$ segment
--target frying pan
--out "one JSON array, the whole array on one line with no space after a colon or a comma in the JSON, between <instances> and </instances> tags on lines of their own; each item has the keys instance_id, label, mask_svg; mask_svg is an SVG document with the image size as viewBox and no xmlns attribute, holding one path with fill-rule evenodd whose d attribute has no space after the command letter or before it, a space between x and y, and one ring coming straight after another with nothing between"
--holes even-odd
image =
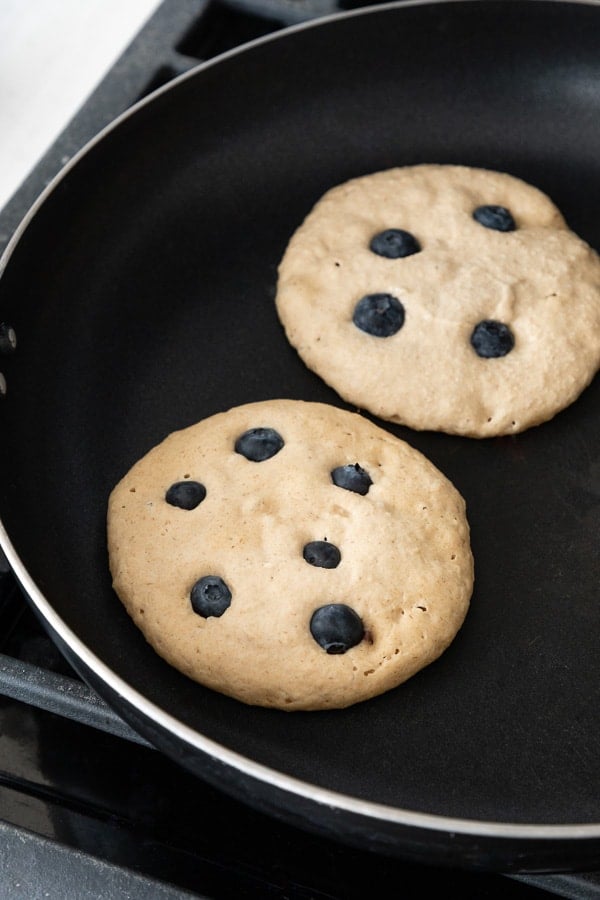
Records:
<instances>
[{"instance_id":1,"label":"frying pan","mask_svg":"<svg viewBox=\"0 0 600 900\"><path fill-rule=\"evenodd\" d=\"M575 404L551 421L517 436L479 441L381 424L423 452L454 482L468 503L477 585L466 624L443 657L395 691L342 711L291 713L248 707L193 683L168 666L148 647L112 592L104 543L107 494L132 463L170 432L230 406L276 396L345 404L301 363L284 338L273 307L277 264L294 229L325 189L348 178L396 165L424 162L460 163L504 170L533 183L552 196L574 230L600 250L600 8L594 2L467 2L391 4L333 16L248 45L180 78L116 122L69 165L28 215L2 259L0 317L17 333L17 349L1 361L8 391L0 404L2 545L31 604L77 671L142 735L189 770L270 815L372 851L434 864L513 872L567 871L600 865L599 655L600 387L597 378Z\"/></svg>"}]
</instances>

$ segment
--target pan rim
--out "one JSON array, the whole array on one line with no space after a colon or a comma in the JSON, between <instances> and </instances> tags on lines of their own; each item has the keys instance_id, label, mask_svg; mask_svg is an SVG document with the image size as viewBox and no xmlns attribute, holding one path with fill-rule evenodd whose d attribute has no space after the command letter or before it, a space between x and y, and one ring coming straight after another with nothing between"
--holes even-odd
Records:
<instances>
[{"instance_id":1,"label":"pan rim","mask_svg":"<svg viewBox=\"0 0 600 900\"><path fill-rule=\"evenodd\" d=\"M130 685L89 649L58 614L34 581L19 556L0 517L0 547L25 593L54 632L89 670L144 717L192 748L228 766L251 779L319 805L387 823L428 832L439 832L507 840L566 841L592 840L600 838L600 823L574 823L561 824L500 822L423 813L366 800L309 783L257 762L205 736L161 708ZM0 259L0 278L32 220L61 182L93 148L140 110L188 79L227 60L267 43L283 39L291 34L340 20L405 8L451 5L473 6L482 0L393 0L386 3L321 16L287 26L275 32L255 39L201 63L171 80L134 104L105 126L69 159L62 169L55 175L33 203L11 237ZM600 7L600 0L514 0L524 4Z\"/></svg>"}]
</instances>

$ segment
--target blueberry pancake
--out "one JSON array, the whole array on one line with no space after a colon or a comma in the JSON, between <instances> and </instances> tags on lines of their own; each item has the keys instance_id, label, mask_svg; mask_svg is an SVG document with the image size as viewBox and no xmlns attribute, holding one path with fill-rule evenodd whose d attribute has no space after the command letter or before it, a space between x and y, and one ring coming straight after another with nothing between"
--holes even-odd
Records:
<instances>
[{"instance_id":1,"label":"blueberry pancake","mask_svg":"<svg viewBox=\"0 0 600 900\"><path fill-rule=\"evenodd\" d=\"M323 404L286 400L273 400L240 406L172 434L134 465L111 493L108 512L108 548L114 588L143 635L161 656L192 679L247 703L290 710L344 707L395 687L434 660L448 647L464 621L473 588L473 564L464 501L453 485L422 454L359 415Z\"/></svg>"},{"instance_id":2,"label":"blueberry pancake","mask_svg":"<svg viewBox=\"0 0 600 900\"><path fill-rule=\"evenodd\" d=\"M412 427L478 437L515 433L548 420L578 397L600 367L600 259L594 251L570 230L553 202L537 189L508 174L453 165L421 165L384 171L352 180L327 192L292 237L280 265L276 305L288 339L306 363L346 400L382 418Z\"/></svg>"}]
</instances>

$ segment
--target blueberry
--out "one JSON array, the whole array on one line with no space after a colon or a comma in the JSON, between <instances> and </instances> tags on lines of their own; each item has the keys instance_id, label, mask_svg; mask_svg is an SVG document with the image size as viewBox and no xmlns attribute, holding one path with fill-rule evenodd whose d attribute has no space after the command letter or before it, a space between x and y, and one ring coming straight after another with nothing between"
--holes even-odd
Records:
<instances>
[{"instance_id":1,"label":"blueberry","mask_svg":"<svg viewBox=\"0 0 600 900\"><path fill-rule=\"evenodd\" d=\"M487 228L504 232L514 231L517 228L515 222L509 210L502 206L494 205L483 205L476 208L473 213L473 218L483 226Z\"/></svg>"},{"instance_id":2,"label":"blueberry","mask_svg":"<svg viewBox=\"0 0 600 900\"><path fill-rule=\"evenodd\" d=\"M319 608L313 613L310 623L310 631L316 642L329 654L340 654L360 643L364 636L364 627L361 619L353 609L344 604L329 604Z\"/></svg>"},{"instance_id":3,"label":"blueberry","mask_svg":"<svg viewBox=\"0 0 600 900\"><path fill-rule=\"evenodd\" d=\"M336 467L331 473L332 480L335 485L350 491L355 492L364 496L368 493L369 488L373 482L368 473L357 463L353 464Z\"/></svg>"},{"instance_id":4,"label":"blueberry","mask_svg":"<svg viewBox=\"0 0 600 900\"><path fill-rule=\"evenodd\" d=\"M420 244L412 234L404 230L391 228L383 231L374 236L371 241L369 247L371 251L383 257L391 259L403 258L418 253L421 249Z\"/></svg>"},{"instance_id":5,"label":"blueberry","mask_svg":"<svg viewBox=\"0 0 600 900\"><path fill-rule=\"evenodd\" d=\"M316 567L331 569L335 568L340 564L341 556L339 549L333 544L326 541L313 541L306 544L303 549L303 558L310 564Z\"/></svg>"},{"instance_id":6,"label":"blueberry","mask_svg":"<svg viewBox=\"0 0 600 900\"><path fill-rule=\"evenodd\" d=\"M187 480L173 483L167 491L165 496L166 502L174 506L187 510L193 510L203 501L206 496L206 488L199 482Z\"/></svg>"},{"instance_id":7,"label":"blueberry","mask_svg":"<svg viewBox=\"0 0 600 900\"><path fill-rule=\"evenodd\" d=\"M230 606L232 595L226 583L218 576L204 576L197 581L192 588L190 595L191 604L194 612L205 618L212 617L220 617Z\"/></svg>"},{"instance_id":8,"label":"blueberry","mask_svg":"<svg viewBox=\"0 0 600 900\"><path fill-rule=\"evenodd\" d=\"M235 442L235 451L243 456L247 459L254 462L264 461L272 457L282 449L284 442L278 432L271 428L258 427L250 429L241 435Z\"/></svg>"},{"instance_id":9,"label":"blueberry","mask_svg":"<svg viewBox=\"0 0 600 900\"><path fill-rule=\"evenodd\" d=\"M477 354L483 358L493 358L505 356L513 349L515 342L514 335L508 326L498 321L492 320L483 320L476 325L471 335L470 342Z\"/></svg>"},{"instance_id":10,"label":"blueberry","mask_svg":"<svg viewBox=\"0 0 600 900\"><path fill-rule=\"evenodd\" d=\"M363 297L356 305L353 316L353 322L360 330L377 337L388 337L400 330L404 324L405 314L403 304L395 297L386 293L375 293Z\"/></svg>"}]
</instances>

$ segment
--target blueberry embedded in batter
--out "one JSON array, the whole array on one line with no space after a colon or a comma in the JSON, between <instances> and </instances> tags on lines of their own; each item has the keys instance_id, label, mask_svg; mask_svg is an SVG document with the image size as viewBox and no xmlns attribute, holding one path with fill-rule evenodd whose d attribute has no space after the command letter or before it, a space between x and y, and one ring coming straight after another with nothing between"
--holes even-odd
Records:
<instances>
[{"instance_id":1,"label":"blueberry embedded in batter","mask_svg":"<svg viewBox=\"0 0 600 900\"><path fill-rule=\"evenodd\" d=\"M235 451L251 461L258 462L264 461L274 456L281 450L284 445L284 441L277 431L271 428L259 427L247 430L235 441Z\"/></svg>"},{"instance_id":2,"label":"blueberry embedded in batter","mask_svg":"<svg viewBox=\"0 0 600 900\"><path fill-rule=\"evenodd\" d=\"M353 315L353 322L360 330L377 337L388 337L398 332L404 324L405 312L402 303L395 297L387 293L375 293L364 296L356 305Z\"/></svg>"},{"instance_id":3,"label":"blueberry embedded in batter","mask_svg":"<svg viewBox=\"0 0 600 900\"><path fill-rule=\"evenodd\" d=\"M206 489L204 485L198 482L185 480L172 484L167 491L165 497L166 502L173 506L190 511L196 508L206 497Z\"/></svg>"},{"instance_id":4,"label":"blueberry embedded in batter","mask_svg":"<svg viewBox=\"0 0 600 900\"><path fill-rule=\"evenodd\" d=\"M422 249L417 239L411 233L401 229L391 228L383 231L374 236L369 245L370 250L380 256L390 259L395 259L404 258L417 253Z\"/></svg>"},{"instance_id":5,"label":"blueberry embedded in batter","mask_svg":"<svg viewBox=\"0 0 600 900\"><path fill-rule=\"evenodd\" d=\"M484 227L502 232L509 232L516 230L516 225L513 216L507 208L499 205L481 205L476 208L473 213L473 218Z\"/></svg>"},{"instance_id":6,"label":"blueberry embedded in batter","mask_svg":"<svg viewBox=\"0 0 600 900\"><path fill-rule=\"evenodd\" d=\"M231 604L232 594L224 580L218 576L204 576L194 584L190 593L190 599L193 611L204 618L221 617Z\"/></svg>"},{"instance_id":7,"label":"blueberry embedded in batter","mask_svg":"<svg viewBox=\"0 0 600 900\"><path fill-rule=\"evenodd\" d=\"M322 568L332 569L337 567L341 560L341 553L337 546L327 541L313 541L306 544L303 549L303 558L311 565Z\"/></svg>"},{"instance_id":8,"label":"blueberry embedded in batter","mask_svg":"<svg viewBox=\"0 0 600 900\"><path fill-rule=\"evenodd\" d=\"M471 335L470 342L477 355L485 359L502 357L508 354L513 348L515 344L515 338L509 326L501 322L493 320L483 320L476 325Z\"/></svg>"},{"instance_id":9,"label":"blueberry embedded in batter","mask_svg":"<svg viewBox=\"0 0 600 900\"><path fill-rule=\"evenodd\" d=\"M362 641L365 633L363 624L361 619L353 609L345 604L329 604L318 608L313 614L310 621L310 630L314 640L329 654L342 654Z\"/></svg>"},{"instance_id":10,"label":"blueberry embedded in batter","mask_svg":"<svg viewBox=\"0 0 600 900\"><path fill-rule=\"evenodd\" d=\"M331 473L332 480L335 485L342 488L365 496L373 482L368 472L357 463L353 465L347 465L336 467Z\"/></svg>"}]
</instances>

